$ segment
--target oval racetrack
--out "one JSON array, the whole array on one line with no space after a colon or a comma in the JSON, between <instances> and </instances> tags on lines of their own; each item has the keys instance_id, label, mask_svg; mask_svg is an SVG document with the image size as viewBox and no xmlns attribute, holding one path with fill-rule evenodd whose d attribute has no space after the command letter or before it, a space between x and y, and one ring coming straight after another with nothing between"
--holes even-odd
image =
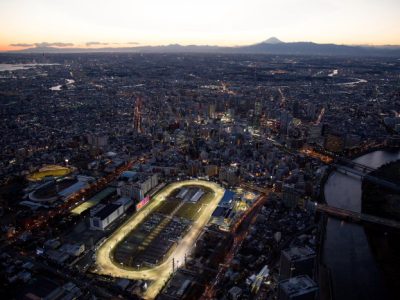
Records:
<instances>
[{"instance_id":1,"label":"oval racetrack","mask_svg":"<svg viewBox=\"0 0 400 300\"><path fill-rule=\"evenodd\" d=\"M169 184L150 201L145 208L138 212L120 227L99 247L96 257L97 273L116 277L132 279L144 279L153 281L143 296L148 299L154 299L163 287L172 271L172 259L175 258L175 265L180 264L184 262L185 254L189 254L191 249L204 226L207 224L213 212L226 191L216 183L202 180L188 180ZM211 189L214 193L214 197L194 222L189 232L185 235L171 254L163 263L152 268L144 270L133 270L125 268L111 260L112 251L117 244L121 241L144 220L147 215L150 214L172 191L185 186L202 186Z\"/></svg>"}]
</instances>

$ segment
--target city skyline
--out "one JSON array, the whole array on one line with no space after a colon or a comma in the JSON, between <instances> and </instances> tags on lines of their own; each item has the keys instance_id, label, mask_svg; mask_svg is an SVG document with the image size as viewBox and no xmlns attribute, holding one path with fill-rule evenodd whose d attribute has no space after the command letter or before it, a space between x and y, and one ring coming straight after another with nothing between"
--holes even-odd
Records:
<instances>
[{"instance_id":1,"label":"city skyline","mask_svg":"<svg viewBox=\"0 0 400 300\"><path fill-rule=\"evenodd\" d=\"M0 299L77 299L166 300L170 299L235 300L255 299L288 300L308 299L312 300L397 299L400 278L400 0L163 0L0 0L0 112L1 116L0 197Z\"/></svg>"},{"instance_id":2,"label":"city skyline","mask_svg":"<svg viewBox=\"0 0 400 300\"><path fill-rule=\"evenodd\" d=\"M271 36L276 36L284 42L310 41L318 43L330 43L354 45L400 45L400 25L397 16L400 7L400 3L394 0L376 1L372 0L338 1L309 1L287 0L278 2L253 0L245 3L241 1L221 1L217 3L207 0L200 3L173 1L129 1L121 0L111 3L104 1L86 1L82 3L75 1L29 1L25 0L9 1L0 2L0 26L7 29L0 34L0 50L15 50L32 47L48 46L89 48L104 47L130 47L140 45L164 45L178 43L184 45L194 44L201 45L236 46L254 44L262 41Z\"/></svg>"}]
</instances>

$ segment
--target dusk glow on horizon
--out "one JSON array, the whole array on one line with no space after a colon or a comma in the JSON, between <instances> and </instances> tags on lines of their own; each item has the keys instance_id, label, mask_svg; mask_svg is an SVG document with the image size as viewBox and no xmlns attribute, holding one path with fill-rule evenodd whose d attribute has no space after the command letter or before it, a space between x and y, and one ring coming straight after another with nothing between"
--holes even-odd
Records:
<instances>
[{"instance_id":1,"label":"dusk glow on horizon","mask_svg":"<svg viewBox=\"0 0 400 300\"><path fill-rule=\"evenodd\" d=\"M130 47L140 45L190 44L232 46L258 43L274 35L285 42L310 41L318 43L390 45L400 44L400 0L284 0L280 1L262 0L213 0L194 1L172 0L168 1L154 0L116 0L112 1L98 0L79 1L75 0L39 0L35 1L25 0L1 0L0 5L0 50L20 49L38 46L77 47Z\"/></svg>"}]
</instances>

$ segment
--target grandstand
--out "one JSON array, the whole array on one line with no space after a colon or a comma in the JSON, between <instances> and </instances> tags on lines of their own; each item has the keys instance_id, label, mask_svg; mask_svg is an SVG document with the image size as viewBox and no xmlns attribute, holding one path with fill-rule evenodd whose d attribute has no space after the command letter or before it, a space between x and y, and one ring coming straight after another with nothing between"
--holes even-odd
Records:
<instances>
[{"instance_id":1,"label":"grandstand","mask_svg":"<svg viewBox=\"0 0 400 300\"><path fill-rule=\"evenodd\" d=\"M177 194L176 198L182 199L184 202L188 202L195 203L200 200L200 199L205 193L203 189L199 188L184 188L180 190L181 191Z\"/></svg>"}]
</instances>

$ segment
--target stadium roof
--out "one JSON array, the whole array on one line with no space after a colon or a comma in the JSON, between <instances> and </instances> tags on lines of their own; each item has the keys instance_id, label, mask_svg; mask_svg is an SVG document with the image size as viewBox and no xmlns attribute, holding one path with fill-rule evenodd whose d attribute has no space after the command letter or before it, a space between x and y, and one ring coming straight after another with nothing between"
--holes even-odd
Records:
<instances>
[{"instance_id":1,"label":"stadium roof","mask_svg":"<svg viewBox=\"0 0 400 300\"><path fill-rule=\"evenodd\" d=\"M88 209L96 205L101 201L109 196L116 191L116 188L111 187L107 187L101 191L85 202L81 204L74 208L71 212L74 214L80 214L87 210Z\"/></svg>"},{"instance_id":2,"label":"stadium roof","mask_svg":"<svg viewBox=\"0 0 400 300\"><path fill-rule=\"evenodd\" d=\"M234 198L235 194L234 192L230 190L226 190L223 197L222 198L219 203L218 206L225 206L229 204L232 200Z\"/></svg>"}]
</instances>

